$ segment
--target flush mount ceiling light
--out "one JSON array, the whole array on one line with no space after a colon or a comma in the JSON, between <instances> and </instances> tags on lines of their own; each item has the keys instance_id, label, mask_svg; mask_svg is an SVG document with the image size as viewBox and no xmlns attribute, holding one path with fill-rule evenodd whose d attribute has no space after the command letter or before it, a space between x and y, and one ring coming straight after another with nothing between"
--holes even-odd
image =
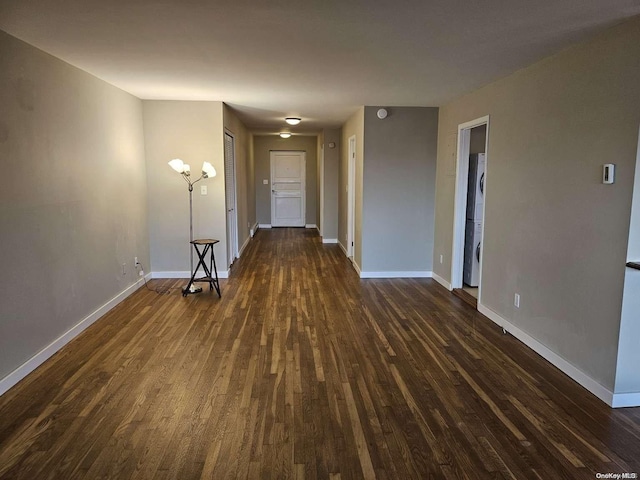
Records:
<instances>
[{"instance_id":1,"label":"flush mount ceiling light","mask_svg":"<svg viewBox=\"0 0 640 480\"><path fill-rule=\"evenodd\" d=\"M285 118L286 123L290 125L297 125L301 122L301 118L295 117L289 117Z\"/></svg>"},{"instance_id":2,"label":"flush mount ceiling light","mask_svg":"<svg viewBox=\"0 0 640 480\"><path fill-rule=\"evenodd\" d=\"M291 133L286 132L282 132L278 135L280 135L280 137L285 139L291 137Z\"/></svg>"}]
</instances>

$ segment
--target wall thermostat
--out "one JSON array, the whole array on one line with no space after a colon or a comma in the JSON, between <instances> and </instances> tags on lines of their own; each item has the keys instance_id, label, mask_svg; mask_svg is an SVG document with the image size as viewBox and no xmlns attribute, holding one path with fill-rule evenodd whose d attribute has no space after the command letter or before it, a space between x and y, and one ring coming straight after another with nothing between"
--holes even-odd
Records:
<instances>
[{"instance_id":1,"label":"wall thermostat","mask_svg":"<svg viewBox=\"0 0 640 480\"><path fill-rule=\"evenodd\" d=\"M335 148L336 145L335 142L331 142L328 144L329 148Z\"/></svg>"},{"instance_id":2,"label":"wall thermostat","mask_svg":"<svg viewBox=\"0 0 640 480\"><path fill-rule=\"evenodd\" d=\"M387 117L388 113L386 109L382 108L377 111L377 117L380 119L384 119Z\"/></svg>"},{"instance_id":3,"label":"wall thermostat","mask_svg":"<svg viewBox=\"0 0 640 480\"><path fill-rule=\"evenodd\" d=\"M613 184L615 179L615 165L613 164L606 164L604 165L603 166L603 174L602 183L605 184Z\"/></svg>"}]
</instances>

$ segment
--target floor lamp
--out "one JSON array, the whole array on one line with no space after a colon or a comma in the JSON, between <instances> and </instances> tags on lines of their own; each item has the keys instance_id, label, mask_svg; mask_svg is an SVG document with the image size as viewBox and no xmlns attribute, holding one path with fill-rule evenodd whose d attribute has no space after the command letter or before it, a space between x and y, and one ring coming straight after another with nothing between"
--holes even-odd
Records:
<instances>
[{"instance_id":1,"label":"floor lamp","mask_svg":"<svg viewBox=\"0 0 640 480\"><path fill-rule=\"evenodd\" d=\"M174 159L167 163L177 172L180 173L182 177L188 184L189 198L190 228L189 244L190 252L190 272L193 276L193 247L191 243L193 240L192 199L193 185L204 178L204 179L216 176L216 170L208 161L203 163L201 176L193 182L190 173L190 166L186 164L180 159ZM202 291L202 287L197 287L192 283L188 293L197 293Z\"/></svg>"}]
</instances>

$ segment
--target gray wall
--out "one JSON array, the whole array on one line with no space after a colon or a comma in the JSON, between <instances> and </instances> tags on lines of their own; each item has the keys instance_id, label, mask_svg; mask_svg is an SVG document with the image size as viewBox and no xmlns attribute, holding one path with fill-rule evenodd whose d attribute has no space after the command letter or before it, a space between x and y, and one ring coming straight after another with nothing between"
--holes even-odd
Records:
<instances>
[{"instance_id":1,"label":"gray wall","mask_svg":"<svg viewBox=\"0 0 640 480\"><path fill-rule=\"evenodd\" d=\"M7 375L121 292L138 281L134 268L134 255L149 269L144 150L142 126L142 106L140 100L0 31L0 155L3 171L0 177L0 263L3 269L0 292L0 379ZM126 275L122 275L122 263L127 263Z\"/></svg>"},{"instance_id":2,"label":"gray wall","mask_svg":"<svg viewBox=\"0 0 640 480\"><path fill-rule=\"evenodd\" d=\"M449 139L459 124L490 114L487 169L481 304L509 321L609 390L613 390L615 373L635 162L640 120L640 18L605 32L591 42L574 47L452 102L440 109L436 217L435 258L443 254L446 262L434 266L436 273L446 280L451 280L451 255L454 214L455 175L451 175ZM612 187L601 184L602 163L617 163L617 181ZM520 310L513 306L515 292L521 295Z\"/></svg>"},{"instance_id":3,"label":"gray wall","mask_svg":"<svg viewBox=\"0 0 640 480\"><path fill-rule=\"evenodd\" d=\"M338 210L340 159L341 139L341 129L328 129L323 131L324 145L324 210L323 239L338 240ZM336 143L334 148L329 148L329 143Z\"/></svg>"},{"instance_id":4,"label":"gray wall","mask_svg":"<svg viewBox=\"0 0 640 480\"><path fill-rule=\"evenodd\" d=\"M434 211L438 109L422 107L389 107L389 116L383 120L378 119L376 113L380 107L367 106L364 115L363 223L362 230L362 261L361 268L363 272L427 272L432 270L434 231Z\"/></svg>"},{"instance_id":5,"label":"gray wall","mask_svg":"<svg viewBox=\"0 0 640 480\"><path fill-rule=\"evenodd\" d=\"M221 102L155 101L143 101L144 129L147 169L151 265L154 273L188 277L189 267L189 200L187 184L166 162L178 157L190 165L194 179L200 177L200 170L204 161L209 161L217 171L217 177L203 180L194 187L193 206L194 238L215 238L221 241L213 248L219 273L228 270L227 257L223 134L223 106ZM201 196L200 185L208 185L208 195Z\"/></svg>"},{"instance_id":6,"label":"gray wall","mask_svg":"<svg viewBox=\"0 0 640 480\"><path fill-rule=\"evenodd\" d=\"M256 206L257 220L259 224L271 224L271 195L270 172L270 151L279 150L306 151L306 166L305 170L306 180L306 224L316 224L317 154L317 146L318 140L316 136L304 136L294 135L286 140L274 135L254 135L253 141L255 164ZM263 179L269 179L269 185L263 185Z\"/></svg>"},{"instance_id":7,"label":"gray wall","mask_svg":"<svg viewBox=\"0 0 640 480\"><path fill-rule=\"evenodd\" d=\"M487 124L472 128L470 132L470 147L469 154L486 153L486 133L487 129L485 125Z\"/></svg>"}]
</instances>

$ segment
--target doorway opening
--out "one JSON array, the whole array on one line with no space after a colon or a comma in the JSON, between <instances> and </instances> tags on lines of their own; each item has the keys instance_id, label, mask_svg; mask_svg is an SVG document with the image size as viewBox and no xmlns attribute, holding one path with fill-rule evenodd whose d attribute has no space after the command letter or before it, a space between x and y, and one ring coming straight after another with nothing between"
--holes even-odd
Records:
<instances>
[{"instance_id":1,"label":"doorway opening","mask_svg":"<svg viewBox=\"0 0 640 480\"><path fill-rule=\"evenodd\" d=\"M486 182L487 153L489 126L489 117L486 116L458 126L458 133L455 204L452 261L452 286L454 293L476 307L481 296L482 262Z\"/></svg>"},{"instance_id":2,"label":"doorway opening","mask_svg":"<svg viewBox=\"0 0 640 480\"><path fill-rule=\"evenodd\" d=\"M238 229L237 206L236 177L235 152L235 139L233 135L228 132L224 132L224 139L225 182L226 217L227 223L227 262L230 269L235 260L238 256Z\"/></svg>"}]
</instances>

